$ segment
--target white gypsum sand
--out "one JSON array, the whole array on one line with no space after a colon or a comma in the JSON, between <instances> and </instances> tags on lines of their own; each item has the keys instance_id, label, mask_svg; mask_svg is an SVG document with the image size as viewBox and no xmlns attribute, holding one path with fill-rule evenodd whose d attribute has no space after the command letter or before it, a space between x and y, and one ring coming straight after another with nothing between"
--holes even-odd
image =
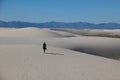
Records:
<instances>
[{"instance_id":1,"label":"white gypsum sand","mask_svg":"<svg viewBox=\"0 0 120 80\"><path fill-rule=\"evenodd\" d=\"M104 29L52 29L50 30L60 31L73 33L78 35L89 36L96 36L103 37L107 37L120 38L120 29L114 29L110 30Z\"/></svg>"},{"instance_id":2,"label":"white gypsum sand","mask_svg":"<svg viewBox=\"0 0 120 80\"><path fill-rule=\"evenodd\" d=\"M12 29L4 30L4 29L0 31L0 80L120 80L120 61L115 60L101 57L88 54L80 52L74 51L72 49L78 48L90 51L95 52L102 51L102 49L104 53L108 51L108 49L114 50L112 51L118 50L118 54L119 52L120 40L118 39L105 38L93 37L88 37L76 36L72 36L75 34L72 34L71 38L70 35L72 33L67 32L63 34L59 32L59 33L52 31L48 29L27 28L26 28L22 28L24 29ZM48 46L47 54L43 54L42 45L45 40ZM109 52L105 54L109 55ZM110 54L113 54L110 52L109 50Z\"/></svg>"}]
</instances>

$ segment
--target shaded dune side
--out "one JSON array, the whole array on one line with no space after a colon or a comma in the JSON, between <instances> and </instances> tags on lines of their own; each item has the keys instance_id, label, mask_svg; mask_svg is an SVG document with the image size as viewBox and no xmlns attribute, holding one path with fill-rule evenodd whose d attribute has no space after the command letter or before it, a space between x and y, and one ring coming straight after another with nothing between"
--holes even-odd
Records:
<instances>
[{"instance_id":1,"label":"shaded dune side","mask_svg":"<svg viewBox=\"0 0 120 80\"><path fill-rule=\"evenodd\" d=\"M117 59L120 58L120 48L119 50L120 46L120 41L119 39L107 38L91 37L74 37L70 38L66 38L58 40L58 39L52 41L56 41L57 42L48 41L50 44L58 47L70 49L76 51L83 52L89 54L100 56L109 58L113 58Z\"/></svg>"},{"instance_id":2,"label":"shaded dune side","mask_svg":"<svg viewBox=\"0 0 120 80\"><path fill-rule=\"evenodd\" d=\"M68 44L61 47L63 47L73 50L86 53L89 54L91 54L104 57L111 58L119 59L120 57L120 39L118 39L112 38L114 39L108 38L104 38L101 36L105 36L109 35L111 36L120 35L119 32L120 34L120 30L86 30L88 29L83 30L69 29L52 29L50 30L55 30L60 32L63 31L72 33L80 35L92 35L96 36L95 35L97 36L98 35L102 37L84 37L80 36L75 38L69 38L69 40L63 40L63 42L65 41L67 42L64 42Z\"/></svg>"}]
</instances>

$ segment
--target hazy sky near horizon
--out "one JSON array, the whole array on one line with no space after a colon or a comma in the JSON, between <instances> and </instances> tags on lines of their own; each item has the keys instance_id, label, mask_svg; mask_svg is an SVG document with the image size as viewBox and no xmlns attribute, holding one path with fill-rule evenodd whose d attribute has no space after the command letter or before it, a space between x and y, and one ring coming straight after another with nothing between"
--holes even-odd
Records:
<instances>
[{"instance_id":1,"label":"hazy sky near horizon","mask_svg":"<svg viewBox=\"0 0 120 80\"><path fill-rule=\"evenodd\" d=\"M66 22L81 22L79 21L86 22L96 23L111 22L116 22L120 23L120 0L0 0L0 20L9 21L20 21L37 22L47 22L51 21Z\"/></svg>"}]
</instances>

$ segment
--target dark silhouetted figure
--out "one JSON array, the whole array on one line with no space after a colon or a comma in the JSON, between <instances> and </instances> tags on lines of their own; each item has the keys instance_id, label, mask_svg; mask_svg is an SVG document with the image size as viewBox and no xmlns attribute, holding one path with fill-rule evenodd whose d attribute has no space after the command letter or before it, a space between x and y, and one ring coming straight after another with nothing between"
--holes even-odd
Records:
<instances>
[{"instance_id":1,"label":"dark silhouetted figure","mask_svg":"<svg viewBox=\"0 0 120 80\"><path fill-rule=\"evenodd\" d=\"M43 46L43 48L44 54L47 49L46 43L44 41Z\"/></svg>"}]
</instances>

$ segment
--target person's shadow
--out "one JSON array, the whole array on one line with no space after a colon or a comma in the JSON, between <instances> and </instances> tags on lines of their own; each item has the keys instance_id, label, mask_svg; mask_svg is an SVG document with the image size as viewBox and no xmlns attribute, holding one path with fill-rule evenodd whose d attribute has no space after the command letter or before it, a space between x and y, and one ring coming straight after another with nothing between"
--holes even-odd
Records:
<instances>
[{"instance_id":1,"label":"person's shadow","mask_svg":"<svg viewBox=\"0 0 120 80\"><path fill-rule=\"evenodd\" d=\"M45 54L57 55L63 55L65 54L54 53L50 53L46 52Z\"/></svg>"}]
</instances>

